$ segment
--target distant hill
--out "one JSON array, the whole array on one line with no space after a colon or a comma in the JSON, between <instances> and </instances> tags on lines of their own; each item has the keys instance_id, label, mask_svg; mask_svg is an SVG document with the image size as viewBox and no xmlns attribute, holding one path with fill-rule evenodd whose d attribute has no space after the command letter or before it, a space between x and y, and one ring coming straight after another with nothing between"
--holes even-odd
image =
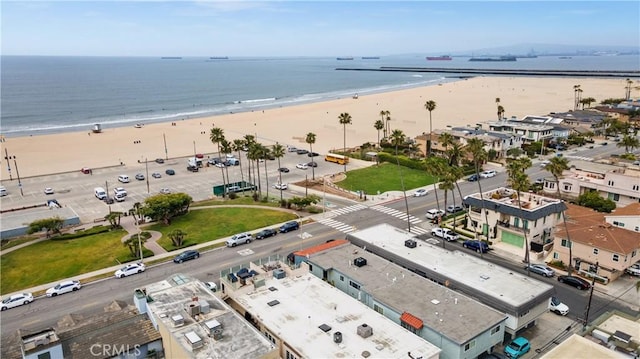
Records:
<instances>
[{"instance_id":1,"label":"distant hill","mask_svg":"<svg viewBox=\"0 0 640 359\"><path fill-rule=\"evenodd\" d=\"M448 51L445 49L437 52L421 53L418 55L440 55L444 53L454 56L478 56L515 55L524 55L531 54L540 56L551 55L591 55L600 53L636 54L640 54L640 47L608 45L570 45L552 44L527 43L514 45L486 48L471 49L463 51Z\"/></svg>"}]
</instances>

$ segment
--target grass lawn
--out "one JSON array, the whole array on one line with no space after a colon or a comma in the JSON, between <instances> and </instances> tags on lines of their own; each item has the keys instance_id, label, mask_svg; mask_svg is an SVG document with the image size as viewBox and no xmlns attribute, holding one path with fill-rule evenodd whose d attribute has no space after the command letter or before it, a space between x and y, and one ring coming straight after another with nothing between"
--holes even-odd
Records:
<instances>
[{"instance_id":1,"label":"grass lawn","mask_svg":"<svg viewBox=\"0 0 640 359\"><path fill-rule=\"evenodd\" d=\"M3 255L0 259L0 269L2 276L0 291L3 294L58 280L62 280L76 275L89 272L117 264L116 258L125 258L129 256L129 249L122 244L121 239L126 235L126 231L118 230L70 240L50 240L37 243L28 246Z\"/></svg>"},{"instance_id":2,"label":"grass lawn","mask_svg":"<svg viewBox=\"0 0 640 359\"><path fill-rule=\"evenodd\" d=\"M377 166L372 166L358 170L348 171L346 180L335 183L338 186L347 190L354 191L363 190L366 194L375 195L378 191L381 193L394 190L402 190L399 170L397 165L388 163L383 163ZM401 167L406 191L407 190L434 183L434 178L424 171L416 170L405 167Z\"/></svg>"},{"instance_id":3,"label":"grass lawn","mask_svg":"<svg viewBox=\"0 0 640 359\"><path fill-rule=\"evenodd\" d=\"M154 224L144 229L159 231L163 234L162 238L157 243L168 251L176 250L168 235L172 230L179 229L187 233L185 240L185 246L188 246L206 242L238 233L250 231L276 223L283 222L298 218L295 214L279 211L265 209L251 208L213 208L209 209L192 210L186 215L174 218L169 226L159 223Z\"/></svg>"},{"instance_id":4,"label":"grass lawn","mask_svg":"<svg viewBox=\"0 0 640 359\"><path fill-rule=\"evenodd\" d=\"M279 207L279 201L271 201L265 202L259 201L257 202L253 200L252 196L248 194L243 196L239 193L237 198L232 200L228 199L223 200L219 199L201 201L193 204L189 207L213 206L218 205L256 205L268 207ZM270 190L270 197L273 197L271 188ZM263 196L267 193L263 191Z\"/></svg>"}]
</instances>

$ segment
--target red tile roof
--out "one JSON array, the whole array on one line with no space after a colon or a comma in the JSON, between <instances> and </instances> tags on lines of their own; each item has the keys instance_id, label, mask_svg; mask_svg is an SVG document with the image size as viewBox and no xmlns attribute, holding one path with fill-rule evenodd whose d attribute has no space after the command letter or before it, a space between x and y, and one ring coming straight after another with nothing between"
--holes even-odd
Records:
<instances>
[{"instance_id":1,"label":"red tile roof","mask_svg":"<svg viewBox=\"0 0 640 359\"><path fill-rule=\"evenodd\" d=\"M306 256L325 251L326 250L340 246L344 244L349 243L349 241L344 239L340 239L320 244L316 246L303 249L304 250L297 251L293 254L300 256Z\"/></svg>"},{"instance_id":2,"label":"red tile roof","mask_svg":"<svg viewBox=\"0 0 640 359\"><path fill-rule=\"evenodd\" d=\"M634 202L624 207L618 208L617 208L611 213L606 215L607 217L616 216L640 216L640 203L636 202Z\"/></svg>"},{"instance_id":3,"label":"red tile roof","mask_svg":"<svg viewBox=\"0 0 640 359\"><path fill-rule=\"evenodd\" d=\"M417 317L407 312L405 312L401 315L400 320L403 322L418 330L422 328L423 326L423 321Z\"/></svg>"}]
</instances>

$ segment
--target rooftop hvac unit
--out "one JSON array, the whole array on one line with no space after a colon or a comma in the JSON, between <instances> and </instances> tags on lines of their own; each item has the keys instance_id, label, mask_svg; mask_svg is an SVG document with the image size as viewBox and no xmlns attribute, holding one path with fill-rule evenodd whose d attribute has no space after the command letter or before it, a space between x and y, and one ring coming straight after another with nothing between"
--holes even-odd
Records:
<instances>
[{"instance_id":1,"label":"rooftop hvac unit","mask_svg":"<svg viewBox=\"0 0 640 359\"><path fill-rule=\"evenodd\" d=\"M336 343L341 343L342 341L342 333L338 331L339 332L334 332L333 337L333 341Z\"/></svg>"},{"instance_id":2,"label":"rooftop hvac unit","mask_svg":"<svg viewBox=\"0 0 640 359\"><path fill-rule=\"evenodd\" d=\"M214 334L212 333L216 330L222 330L222 324L218 321L214 319L207 321L204 324L209 332L209 333Z\"/></svg>"},{"instance_id":3,"label":"rooftop hvac unit","mask_svg":"<svg viewBox=\"0 0 640 359\"><path fill-rule=\"evenodd\" d=\"M283 270L285 269L277 269L273 271L273 278L278 279L282 279L286 277L286 272Z\"/></svg>"},{"instance_id":4,"label":"rooftop hvac unit","mask_svg":"<svg viewBox=\"0 0 640 359\"><path fill-rule=\"evenodd\" d=\"M196 349L201 347L203 346L203 342L201 338L193 331L189 332L184 334L184 335L189 343L190 343L192 349Z\"/></svg>"},{"instance_id":5,"label":"rooftop hvac unit","mask_svg":"<svg viewBox=\"0 0 640 359\"><path fill-rule=\"evenodd\" d=\"M217 329L212 332L213 338L214 340L218 341L222 340L223 336L223 330L221 329Z\"/></svg>"},{"instance_id":6,"label":"rooftop hvac unit","mask_svg":"<svg viewBox=\"0 0 640 359\"><path fill-rule=\"evenodd\" d=\"M406 247L411 248L416 248L417 244L417 242L415 240L411 239L407 239L404 244L405 244Z\"/></svg>"},{"instance_id":7,"label":"rooftop hvac unit","mask_svg":"<svg viewBox=\"0 0 640 359\"><path fill-rule=\"evenodd\" d=\"M186 303L185 309L190 316L193 317L201 313L200 306L198 302L193 301Z\"/></svg>"},{"instance_id":8,"label":"rooftop hvac unit","mask_svg":"<svg viewBox=\"0 0 640 359\"><path fill-rule=\"evenodd\" d=\"M205 300L198 300L197 304L198 303L200 307L200 313L205 314L209 313L210 311L210 307L209 303Z\"/></svg>"},{"instance_id":9,"label":"rooftop hvac unit","mask_svg":"<svg viewBox=\"0 0 640 359\"><path fill-rule=\"evenodd\" d=\"M363 338L367 338L373 335L373 331L372 327L371 327L366 324L361 324L361 325L357 327L357 334Z\"/></svg>"},{"instance_id":10,"label":"rooftop hvac unit","mask_svg":"<svg viewBox=\"0 0 640 359\"><path fill-rule=\"evenodd\" d=\"M178 314L173 316L172 315L171 320L172 322L174 327L178 327L184 325L184 318L182 315Z\"/></svg>"},{"instance_id":11,"label":"rooftop hvac unit","mask_svg":"<svg viewBox=\"0 0 640 359\"><path fill-rule=\"evenodd\" d=\"M362 267L366 265L367 264L367 260L366 259L362 257L357 257L359 258L354 259L353 264L358 267Z\"/></svg>"}]
</instances>

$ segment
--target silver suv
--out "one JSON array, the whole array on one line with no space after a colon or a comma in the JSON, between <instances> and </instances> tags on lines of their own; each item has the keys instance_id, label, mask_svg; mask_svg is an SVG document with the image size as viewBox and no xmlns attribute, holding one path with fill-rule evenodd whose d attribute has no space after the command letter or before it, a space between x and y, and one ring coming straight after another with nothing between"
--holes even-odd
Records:
<instances>
[{"instance_id":1,"label":"silver suv","mask_svg":"<svg viewBox=\"0 0 640 359\"><path fill-rule=\"evenodd\" d=\"M226 246L229 247L234 247L241 244L247 244L251 242L252 238L251 234L247 233L241 233L233 236L226 241Z\"/></svg>"}]
</instances>

